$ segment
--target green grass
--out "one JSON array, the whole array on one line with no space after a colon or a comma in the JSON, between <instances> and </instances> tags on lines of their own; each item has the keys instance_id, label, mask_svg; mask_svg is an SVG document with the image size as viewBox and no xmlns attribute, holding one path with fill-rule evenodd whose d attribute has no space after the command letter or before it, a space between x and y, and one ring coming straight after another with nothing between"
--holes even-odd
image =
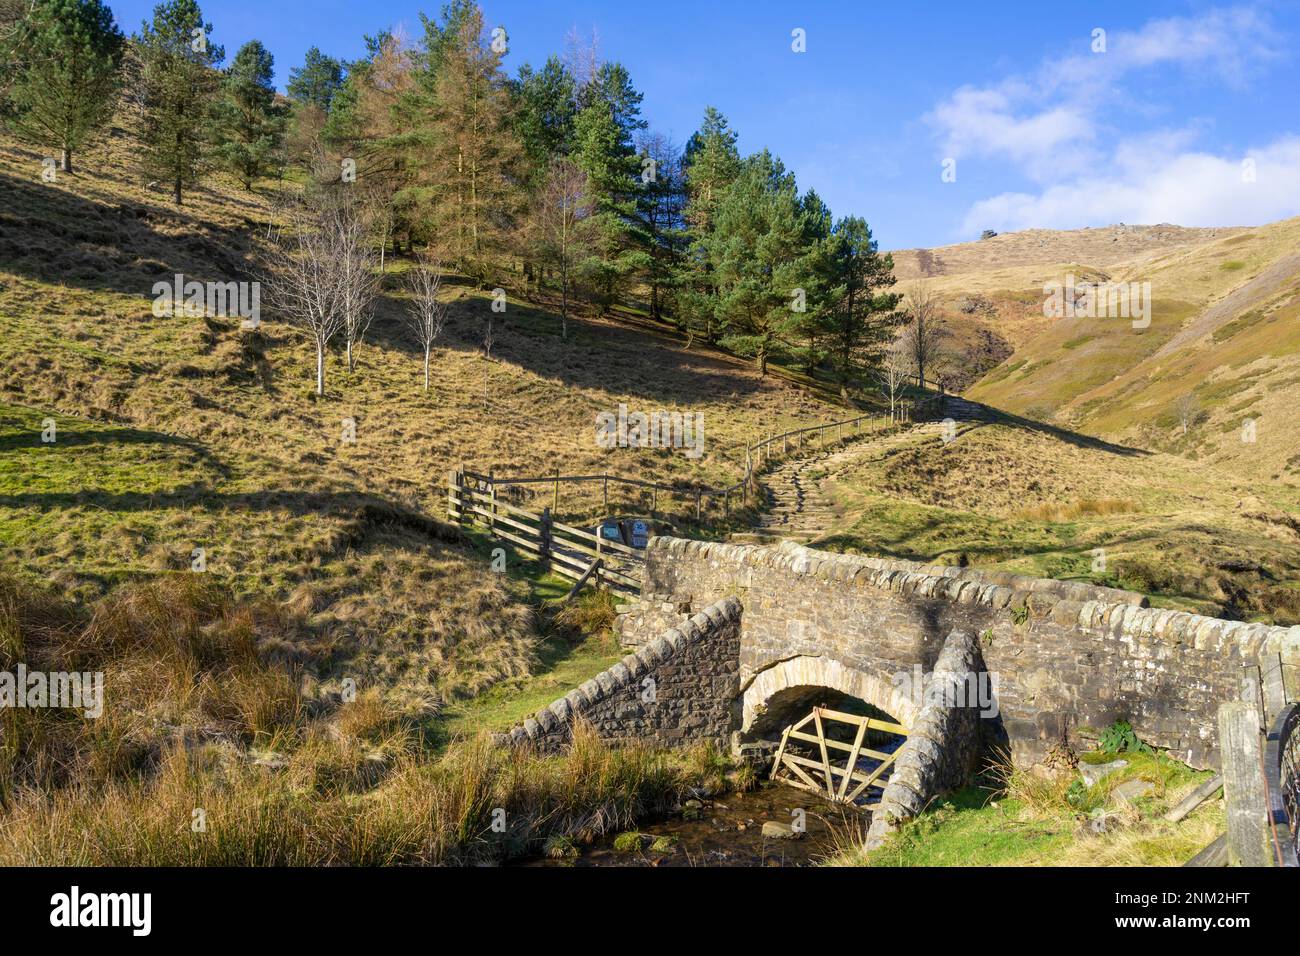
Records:
<instances>
[{"instance_id":1,"label":"green grass","mask_svg":"<svg viewBox=\"0 0 1300 956\"><path fill-rule=\"evenodd\" d=\"M1006 782L992 776L954 793L899 829L878 850L865 854L850 848L833 862L842 865L919 866L1176 865L1193 855L1222 827L1222 811L1211 801L1178 826L1162 822L1161 815L1208 776L1161 754L1081 754L1097 763L1123 758L1130 764L1091 787L1073 783L1074 774L1051 781L1018 771ZM1125 806L1111 796L1117 787L1130 780L1149 781L1152 793ZM1106 816L1107 832L1094 835L1089 822Z\"/></svg>"},{"instance_id":2,"label":"green grass","mask_svg":"<svg viewBox=\"0 0 1300 956\"><path fill-rule=\"evenodd\" d=\"M828 550L890 556L929 563L956 564L1123 588L1148 594L1153 605L1237 619L1283 624L1299 623L1300 543L1290 534L1261 534L1261 522L1242 515L1240 487L1209 470L1172 455L1133 454L1012 421L966 429L950 446L939 442L932 431L919 430L871 445L839 464L821 486L845 516L837 531L818 541ZM1296 513L1295 490L1278 489L1254 510ZM1094 566L1098 548L1104 549L1104 562Z\"/></svg>"},{"instance_id":3,"label":"green grass","mask_svg":"<svg viewBox=\"0 0 1300 956\"><path fill-rule=\"evenodd\" d=\"M558 637L547 638L538 648L538 664L534 676L503 681L476 697L454 704L444 712L443 728L446 735L452 739L470 736L480 731L501 732L508 730L626 656L608 636L591 636L572 647Z\"/></svg>"}]
</instances>

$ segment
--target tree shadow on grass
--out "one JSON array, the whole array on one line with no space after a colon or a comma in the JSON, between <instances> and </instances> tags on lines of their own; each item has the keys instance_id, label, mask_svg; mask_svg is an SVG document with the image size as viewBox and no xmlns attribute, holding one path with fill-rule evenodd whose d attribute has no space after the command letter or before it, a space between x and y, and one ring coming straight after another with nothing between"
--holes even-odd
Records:
<instances>
[{"instance_id":1,"label":"tree shadow on grass","mask_svg":"<svg viewBox=\"0 0 1300 956\"><path fill-rule=\"evenodd\" d=\"M43 444L40 428L5 416L0 416L0 439L0 454L35 448L45 448L52 454L70 448L104 447L138 445L154 445L171 446L184 449L225 478L231 475L230 468L201 443L191 439L143 429L125 428L59 428L56 433L56 442Z\"/></svg>"},{"instance_id":2,"label":"tree shadow on grass","mask_svg":"<svg viewBox=\"0 0 1300 956\"><path fill-rule=\"evenodd\" d=\"M764 381L748 363L703 348L689 351L666 335L576 314L569 315L567 340L560 337L560 317L543 303L524 303L511 298L505 313L490 313L491 299L477 296L458 299L449 306L446 330L435 347L465 353L481 352L489 313L494 325L493 358L573 388L607 391L655 404L639 410L647 412L687 404L741 400L767 390L788 387L784 380L771 375ZM404 324L402 313L408 304L391 294L380 299L366 340L417 357L421 350Z\"/></svg>"},{"instance_id":3,"label":"tree shadow on grass","mask_svg":"<svg viewBox=\"0 0 1300 956\"><path fill-rule=\"evenodd\" d=\"M170 281L177 272L202 281L238 281L248 272L238 252L241 237L230 235L220 239L207 234L212 226L194 213L138 202L111 203L83 196L61 187L43 183L37 176L29 180L0 172L0 195L6 198L0 211L0 267L41 282L150 297L154 281ZM167 234L154 227L156 222L177 228L179 234Z\"/></svg>"}]
</instances>

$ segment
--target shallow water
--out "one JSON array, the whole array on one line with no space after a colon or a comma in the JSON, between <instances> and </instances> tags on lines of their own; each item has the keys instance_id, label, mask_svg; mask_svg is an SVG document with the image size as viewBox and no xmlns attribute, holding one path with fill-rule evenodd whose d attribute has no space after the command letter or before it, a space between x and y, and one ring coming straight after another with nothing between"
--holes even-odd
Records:
<instances>
[{"instance_id":1,"label":"shallow water","mask_svg":"<svg viewBox=\"0 0 1300 956\"><path fill-rule=\"evenodd\" d=\"M645 849L624 853L613 848L617 834L610 834L583 848L577 859L535 859L520 865L531 866L815 866L836 852L837 838L842 841L865 834L869 814L820 799L810 793L783 785L767 785L753 792L725 794L713 799L701 799L699 808L686 808L658 821L643 823L638 832L646 835ZM795 819L792 810L804 810L805 831L800 839L775 839L762 837L763 822L772 821L790 825ZM648 848L653 839L665 837L673 841L671 849L657 852Z\"/></svg>"}]
</instances>

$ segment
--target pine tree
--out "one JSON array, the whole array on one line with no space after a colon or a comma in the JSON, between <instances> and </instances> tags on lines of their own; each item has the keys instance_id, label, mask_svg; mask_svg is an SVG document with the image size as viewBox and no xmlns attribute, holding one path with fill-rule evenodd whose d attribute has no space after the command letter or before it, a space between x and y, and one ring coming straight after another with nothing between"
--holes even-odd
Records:
<instances>
[{"instance_id":1,"label":"pine tree","mask_svg":"<svg viewBox=\"0 0 1300 956\"><path fill-rule=\"evenodd\" d=\"M683 158L686 198L684 213L686 232L686 248L675 284L677 321L687 334L688 345L697 332L710 344L715 340L718 289L708 248L713 228L713 213L719 201L739 173L742 164L736 146L737 134L729 128L726 118L711 105L706 110L702 126L688 141Z\"/></svg>"},{"instance_id":2,"label":"pine tree","mask_svg":"<svg viewBox=\"0 0 1300 956\"><path fill-rule=\"evenodd\" d=\"M684 155L689 201L686 216L695 238L699 239L708 234L711 228L713 210L722 195L740 172L741 162L736 145L737 133L729 128L728 120L715 108L708 106L701 127L688 142Z\"/></svg>"},{"instance_id":3,"label":"pine tree","mask_svg":"<svg viewBox=\"0 0 1300 956\"><path fill-rule=\"evenodd\" d=\"M649 259L645 278L650 290L650 316L657 320L662 319L665 302L673 296L682 272L681 266L686 244L685 222L683 216L685 201L685 184L680 153L661 133L643 137L640 158L642 166L641 187L638 197L637 214Z\"/></svg>"},{"instance_id":4,"label":"pine tree","mask_svg":"<svg viewBox=\"0 0 1300 956\"><path fill-rule=\"evenodd\" d=\"M210 43L211 24L205 24L196 0L169 0L155 7L152 22L143 24L137 42L143 66L144 105L143 158L147 172L172 185L173 201L181 206L183 189L197 180L204 159L209 106L217 85L216 67L224 57L224 50Z\"/></svg>"},{"instance_id":5,"label":"pine tree","mask_svg":"<svg viewBox=\"0 0 1300 956\"><path fill-rule=\"evenodd\" d=\"M537 172L544 174L552 157L569 154L573 144L577 89L574 78L559 58L551 55L541 71L535 71L527 64L521 67L513 87L517 105L517 129L530 163Z\"/></svg>"},{"instance_id":6,"label":"pine tree","mask_svg":"<svg viewBox=\"0 0 1300 956\"><path fill-rule=\"evenodd\" d=\"M325 114L329 113L334 96L343 84L344 72L342 64L336 59L326 55L317 47L313 46L306 53L303 66L290 70L290 78L286 88L288 96L296 103L315 107Z\"/></svg>"},{"instance_id":7,"label":"pine tree","mask_svg":"<svg viewBox=\"0 0 1300 956\"><path fill-rule=\"evenodd\" d=\"M224 78L212 112L216 159L219 164L240 178L246 190L250 190L257 179L271 171L276 162L283 139L286 113L275 101L273 57L258 40L252 40L239 50Z\"/></svg>"},{"instance_id":8,"label":"pine tree","mask_svg":"<svg viewBox=\"0 0 1300 956\"><path fill-rule=\"evenodd\" d=\"M765 376L769 359L788 345L799 326L800 313L795 311L796 291L806 283L805 223L794 178L767 150L745 159L738 177L724 193L714 210L713 230L707 241L708 256L715 270L719 289L717 313L728 325L727 345L755 358L760 374Z\"/></svg>"},{"instance_id":9,"label":"pine tree","mask_svg":"<svg viewBox=\"0 0 1300 956\"><path fill-rule=\"evenodd\" d=\"M22 48L18 54L23 68L18 72L10 94L11 128L21 139L61 151L61 169L72 173L73 154L111 117L119 89L119 71L124 49L124 38L112 20L111 10L98 0L40 0L23 25Z\"/></svg>"},{"instance_id":10,"label":"pine tree","mask_svg":"<svg viewBox=\"0 0 1300 956\"><path fill-rule=\"evenodd\" d=\"M459 26L454 35L444 26L425 54L426 69L434 63L431 97L424 97L426 125L414 143L419 149L415 167L420 177L418 197L428 216L434 241L443 259L457 263L466 274L485 283L509 245L511 229L520 208L523 149L515 132L507 80L500 67L501 55L484 42L482 14L475 5L467 10L455 5L449 9Z\"/></svg>"},{"instance_id":11,"label":"pine tree","mask_svg":"<svg viewBox=\"0 0 1300 956\"><path fill-rule=\"evenodd\" d=\"M608 311L629 279L650 263L645 250L645 235L637 226L636 220L641 164L617 121L610 105L602 99L597 99L579 113L575 125L575 147L573 159L587 175L592 199L592 236L589 255L579 268L594 289L603 311Z\"/></svg>"},{"instance_id":12,"label":"pine tree","mask_svg":"<svg viewBox=\"0 0 1300 956\"><path fill-rule=\"evenodd\" d=\"M856 368L877 365L883 350L892 340L897 321L896 310L902 296L887 291L894 283L892 255L879 255L877 244L866 221L856 216L841 218L835 225L830 239L829 254L841 297L831 312L830 335L842 384L847 384Z\"/></svg>"},{"instance_id":13,"label":"pine tree","mask_svg":"<svg viewBox=\"0 0 1300 956\"><path fill-rule=\"evenodd\" d=\"M0 0L0 116L4 116L7 107L6 94L18 75L20 62L20 51L27 48L26 35L29 24L27 19L34 0Z\"/></svg>"},{"instance_id":14,"label":"pine tree","mask_svg":"<svg viewBox=\"0 0 1300 956\"><path fill-rule=\"evenodd\" d=\"M842 293L832 247L832 215L829 208L814 190L809 190L799 202L803 218L802 247L804 251L801 264L802 283L799 288L796 324L801 344L799 351L805 373L812 375L827 356L825 343L831 331L831 321L833 310Z\"/></svg>"},{"instance_id":15,"label":"pine tree","mask_svg":"<svg viewBox=\"0 0 1300 956\"><path fill-rule=\"evenodd\" d=\"M638 134L648 128L648 123L639 115L643 95L633 87L628 70L619 63L611 62L599 65L591 79L579 92L578 105L582 109L602 103L608 107L612 117L620 132L622 142L629 146L636 141Z\"/></svg>"}]
</instances>

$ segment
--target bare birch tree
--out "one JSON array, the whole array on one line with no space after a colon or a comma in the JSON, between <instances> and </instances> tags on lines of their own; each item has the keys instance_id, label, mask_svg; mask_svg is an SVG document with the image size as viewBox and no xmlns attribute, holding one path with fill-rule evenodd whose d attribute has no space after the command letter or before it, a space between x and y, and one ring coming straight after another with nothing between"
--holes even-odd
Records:
<instances>
[{"instance_id":1,"label":"bare birch tree","mask_svg":"<svg viewBox=\"0 0 1300 956\"><path fill-rule=\"evenodd\" d=\"M901 346L906 353L919 386L924 387L927 372L932 372L941 362L947 332L937 317L938 301L925 279L917 279L908 289L906 311L908 321L899 339Z\"/></svg>"},{"instance_id":2,"label":"bare birch tree","mask_svg":"<svg viewBox=\"0 0 1300 956\"><path fill-rule=\"evenodd\" d=\"M1180 398L1175 407L1175 411L1181 427L1182 436L1186 436L1190 427L1196 423L1201 413L1201 407L1199 401L1195 395L1190 393Z\"/></svg>"},{"instance_id":3,"label":"bare birch tree","mask_svg":"<svg viewBox=\"0 0 1300 956\"><path fill-rule=\"evenodd\" d=\"M587 175L577 164L560 156L551 162L546 179L536 197L531 224L534 242L540 259L554 268L559 275L562 295L561 322L562 339L567 339L568 308L574 264L584 259L586 246L587 220L591 210Z\"/></svg>"},{"instance_id":4,"label":"bare birch tree","mask_svg":"<svg viewBox=\"0 0 1300 956\"><path fill-rule=\"evenodd\" d=\"M303 329L312 340L316 350L317 381L316 395L324 396L326 350L330 342L345 325L342 289L344 282L341 254L347 243L344 237L347 227L341 205L330 203L291 211L279 245L283 255L266 271L264 280L269 292L268 300L287 321Z\"/></svg>"},{"instance_id":5,"label":"bare birch tree","mask_svg":"<svg viewBox=\"0 0 1300 956\"><path fill-rule=\"evenodd\" d=\"M407 281L411 294L411 302L406 317L408 327L412 330L423 349L424 391L428 393L430 385L430 361L431 349L443 330L447 312L447 303L439 300L442 275L440 262L425 259L408 272Z\"/></svg>"},{"instance_id":6,"label":"bare birch tree","mask_svg":"<svg viewBox=\"0 0 1300 956\"><path fill-rule=\"evenodd\" d=\"M913 365L900 339L886 349L881 357L880 363L875 372L876 378L882 392L889 401L891 423L896 419L897 406L912 372Z\"/></svg>"},{"instance_id":7,"label":"bare birch tree","mask_svg":"<svg viewBox=\"0 0 1300 956\"><path fill-rule=\"evenodd\" d=\"M347 368L349 373L355 371L356 353L373 319L375 299L378 295L382 278L378 268L378 254L373 244L363 211L357 202L348 200L339 203L334 218L337 245L339 284L339 306L343 318L342 331L344 336Z\"/></svg>"}]
</instances>

